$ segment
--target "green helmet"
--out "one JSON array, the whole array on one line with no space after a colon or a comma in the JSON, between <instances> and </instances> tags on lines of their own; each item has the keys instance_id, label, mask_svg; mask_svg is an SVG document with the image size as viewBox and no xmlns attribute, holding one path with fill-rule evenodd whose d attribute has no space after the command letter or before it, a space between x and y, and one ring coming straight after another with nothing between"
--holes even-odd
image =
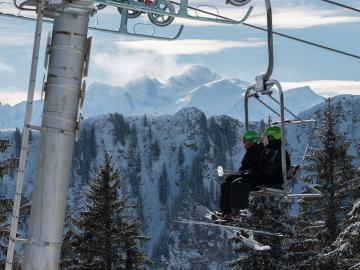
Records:
<instances>
[{"instance_id":1,"label":"green helmet","mask_svg":"<svg viewBox=\"0 0 360 270\"><path fill-rule=\"evenodd\" d=\"M277 126L274 126L267 128L264 133L264 136L271 136L276 140L282 139L281 138L281 128Z\"/></svg>"},{"instance_id":2,"label":"green helmet","mask_svg":"<svg viewBox=\"0 0 360 270\"><path fill-rule=\"evenodd\" d=\"M261 137L259 132L252 130L248 130L246 131L245 131L242 137L245 141L246 140L250 141L254 143L258 143L260 139L260 137Z\"/></svg>"}]
</instances>

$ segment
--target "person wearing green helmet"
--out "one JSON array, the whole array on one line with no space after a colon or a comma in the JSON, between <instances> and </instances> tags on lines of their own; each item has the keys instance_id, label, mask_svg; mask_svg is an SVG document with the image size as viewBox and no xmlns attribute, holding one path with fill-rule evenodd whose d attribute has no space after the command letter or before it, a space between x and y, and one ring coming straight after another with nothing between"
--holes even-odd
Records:
<instances>
[{"instance_id":1,"label":"person wearing green helmet","mask_svg":"<svg viewBox=\"0 0 360 270\"><path fill-rule=\"evenodd\" d=\"M266 129L264 133L263 144L264 142L265 147L264 151L263 160L262 172L267 175L267 179L264 184L268 185L281 186L284 182L282 170L281 143L282 145L281 138L281 128L277 126L271 126ZM290 159L288 152L286 150L286 165L288 172L291 166Z\"/></svg>"},{"instance_id":2,"label":"person wearing green helmet","mask_svg":"<svg viewBox=\"0 0 360 270\"><path fill-rule=\"evenodd\" d=\"M221 186L220 203L220 213L224 216L229 215L232 210L232 205L237 205L238 203L237 194L232 189L236 187L231 186L233 182L243 175L250 174L257 169L260 154L263 150L263 146L261 142L261 138L260 133L254 130L248 130L244 132L242 138L242 142L246 152L241 163L241 167L238 169L241 174L231 175L227 176L225 180Z\"/></svg>"},{"instance_id":3,"label":"person wearing green helmet","mask_svg":"<svg viewBox=\"0 0 360 270\"><path fill-rule=\"evenodd\" d=\"M249 205L249 192L252 190L258 190L258 188L265 185L274 188L282 189L282 185L284 181L282 171L281 144L281 129L276 126L266 128L263 138L263 144L264 146L262 152L258 155L258 161L253 166L257 169L254 169L247 174L233 181L230 188L231 192L230 197L232 198L230 207L232 208L232 212L235 214L242 210L248 209ZM290 159L288 154L286 151L286 160L288 170L290 167Z\"/></svg>"}]
</instances>

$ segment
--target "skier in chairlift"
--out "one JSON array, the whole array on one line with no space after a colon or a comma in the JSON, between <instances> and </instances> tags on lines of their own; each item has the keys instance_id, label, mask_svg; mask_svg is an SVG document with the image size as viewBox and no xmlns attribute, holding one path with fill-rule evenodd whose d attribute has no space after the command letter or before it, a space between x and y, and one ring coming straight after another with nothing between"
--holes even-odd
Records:
<instances>
[{"instance_id":1,"label":"skier in chairlift","mask_svg":"<svg viewBox=\"0 0 360 270\"><path fill-rule=\"evenodd\" d=\"M260 160L259 158L264 149L263 145L260 141L260 135L257 131L251 130L246 130L242 137L242 142L246 152L241 163L239 170L240 175L238 174L230 175L226 177L225 182L221 185L220 206L220 211L222 216L227 216L231 213L232 207L236 207L234 205L238 204L234 197L235 193L231 191L235 187L231 184L239 179L246 179L250 177L255 174L258 169L258 165Z\"/></svg>"},{"instance_id":2,"label":"skier in chairlift","mask_svg":"<svg viewBox=\"0 0 360 270\"><path fill-rule=\"evenodd\" d=\"M280 127L274 126L266 129L263 138L263 149L259 156L258 162L252 166L253 170L232 182L230 188L230 204L231 210L234 215L240 214L247 215L249 214L249 191L259 190L261 186L271 187L277 189L282 189L282 185L284 181L283 176L282 169L281 146L281 131ZM290 167L290 157L286 151L286 160L288 171Z\"/></svg>"}]
</instances>

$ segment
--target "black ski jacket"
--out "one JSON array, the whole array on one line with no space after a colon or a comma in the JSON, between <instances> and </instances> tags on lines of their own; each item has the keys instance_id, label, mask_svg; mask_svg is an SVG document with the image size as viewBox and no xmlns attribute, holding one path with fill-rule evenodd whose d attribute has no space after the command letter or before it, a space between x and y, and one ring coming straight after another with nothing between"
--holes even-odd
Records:
<instances>
[{"instance_id":1,"label":"black ski jacket","mask_svg":"<svg viewBox=\"0 0 360 270\"><path fill-rule=\"evenodd\" d=\"M264 150L261 155L261 159L259 167L257 171L258 175L261 177L264 184L269 185L282 185L284 181L282 171L281 148L281 140L274 140L270 141L268 145L264 147ZM290 158L288 152L286 152L286 160L287 170L289 171L291 163L290 162Z\"/></svg>"},{"instance_id":2,"label":"black ski jacket","mask_svg":"<svg viewBox=\"0 0 360 270\"><path fill-rule=\"evenodd\" d=\"M225 180L227 182L231 182L235 180L236 179L244 177L251 177L255 175L257 170L260 165L261 157L262 152L264 151L264 147L263 144L254 144L247 150L245 154L241 163L241 167L239 168L239 172L244 173L244 175L228 175Z\"/></svg>"},{"instance_id":3,"label":"black ski jacket","mask_svg":"<svg viewBox=\"0 0 360 270\"><path fill-rule=\"evenodd\" d=\"M254 144L247 150L241 163L241 167L239 168L239 172L243 172L247 174L248 176L255 175L260 165L262 153L264 150L264 146L261 142L260 144Z\"/></svg>"}]
</instances>

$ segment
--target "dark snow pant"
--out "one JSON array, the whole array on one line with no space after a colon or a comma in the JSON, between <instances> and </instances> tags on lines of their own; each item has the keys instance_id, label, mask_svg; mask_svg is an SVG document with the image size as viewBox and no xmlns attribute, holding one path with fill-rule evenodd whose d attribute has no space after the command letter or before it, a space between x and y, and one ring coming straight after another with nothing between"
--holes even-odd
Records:
<instances>
[{"instance_id":1,"label":"dark snow pant","mask_svg":"<svg viewBox=\"0 0 360 270\"><path fill-rule=\"evenodd\" d=\"M231 212L230 197L231 186L232 182L238 178L240 176L236 176L230 175L224 180L226 181L222 183L221 188L220 200L219 207L221 212L225 214L227 214Z\"/></svg>"},{"instance_id":2,"label":"dark snow pant","mask_svg":"<svg viewBox=\"0 0 360 270\"><path fill-rule=\"evenodd\" d=\"M259 186L265 184L264 179L253 177L244 177L233 180L230 186L230 208L234 210L246 209L249 208L249 192L253 190L256 190L258 185Z\"/></svg>"}]
</instances>

